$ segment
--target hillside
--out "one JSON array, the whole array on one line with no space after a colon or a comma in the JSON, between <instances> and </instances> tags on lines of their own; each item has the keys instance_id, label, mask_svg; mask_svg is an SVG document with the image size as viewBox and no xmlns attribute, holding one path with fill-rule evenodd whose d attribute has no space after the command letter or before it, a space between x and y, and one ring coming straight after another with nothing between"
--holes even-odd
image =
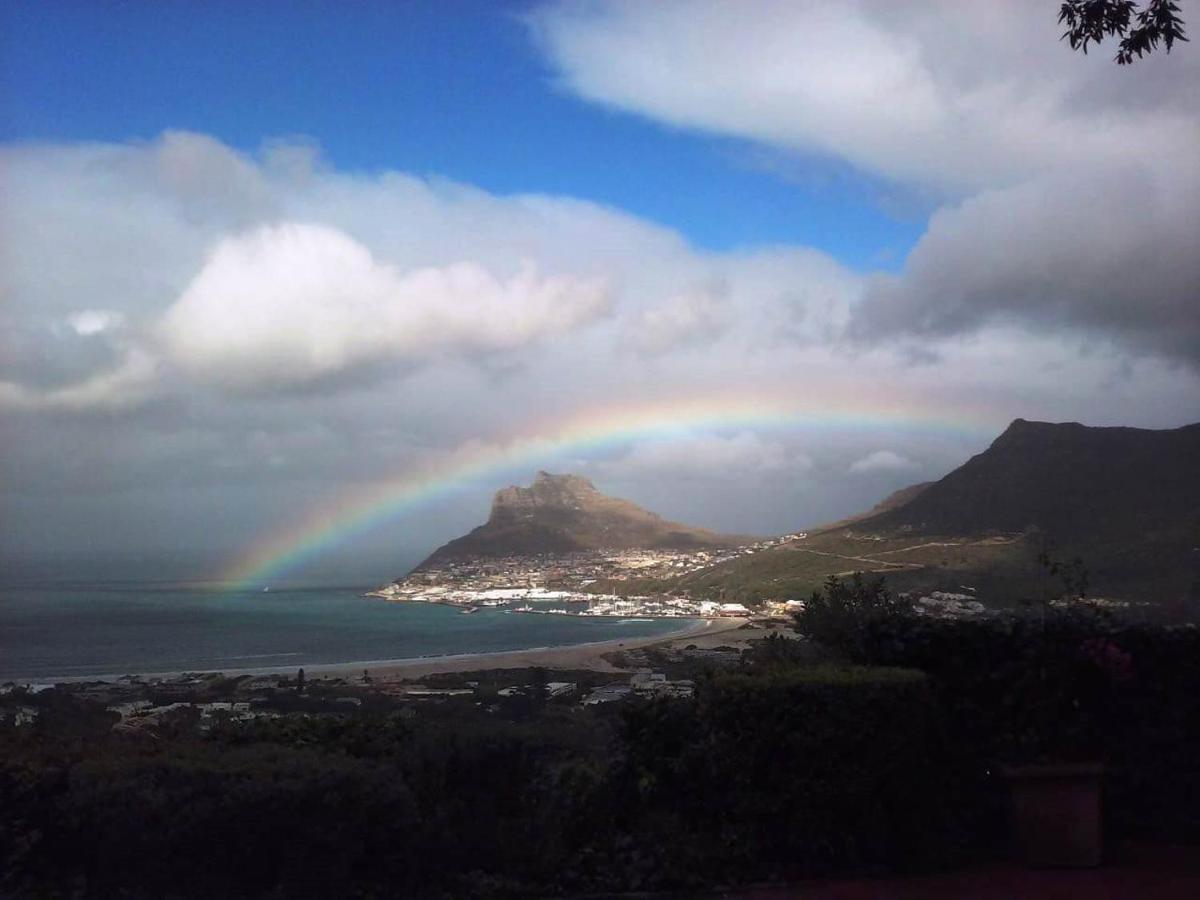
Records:
<instances>
[{"instance_id":1,"label":"hillside","mask_svg":"<svg viewBox=\"0 0 1200 900\"><path fill-rule=\"evenodd\" d=\"M908 503L933 484L935 482L922 482L896 490L874 505L870 510L812 529L813 532L821 532L845 526L862 521L882 513L895 509Z\"/></svg>"},{"instance_id":2,"label":"hillside","mask_svg":"<svg viewBox=\"0 0 1200 900\"><path fill-rule=\"evenodd\" d=\"M1088 573L1090 595L1149 601L1179 602L1195 590L1200 523L1200 424L1162 431L1033 422L1017 419L985 450L934 484L907 489L867 514L812 533L807 539L699 572L663 588L742 599L805 595L829 575L861 570L884 574L897 590L961 590L967 584L995 603L1006 604L1046 586L1035 556L1045 547L1063 561L1079 556Z\"/></svg>"},{"instance_id":3,"label":"hillside","mask_svg":"<svg viewBox=\"0 0 1200 900\"><path fill-rule=\"evenodd\" d=\"M1044 530L1053 540L1069 544L1111 537L1139 541L1190 527L1194 531L1200 520L1200 424L1164 431L1124 428L1093 428L1074 423L1054 424L1016 420L985 450L906 503L859 521L859 527L888 532L978 535L999 532L1019 532L1031 526Z\"/></svg>"},{"instance_id":4,"label":"hillside","mask_svg":"<svg viewBox=\"0 0 1200 900\"><path fill-rule=\"evenodd\" d=\"M530 487L511 486L496 492L487 523L437 549L417 569L429 568L450 560L521 555L552 554L601 549L681 549L736 546L754 539L741 536L722 535L665 519L626 500L610 497L600 492L587 478L569 474L561 475L539 472Z\"/></svg>"}]
</instances>

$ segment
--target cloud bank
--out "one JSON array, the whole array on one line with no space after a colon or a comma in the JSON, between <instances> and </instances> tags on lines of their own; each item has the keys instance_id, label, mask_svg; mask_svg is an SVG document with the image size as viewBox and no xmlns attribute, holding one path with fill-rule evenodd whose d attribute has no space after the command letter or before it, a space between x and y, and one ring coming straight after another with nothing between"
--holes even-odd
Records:
<instances>
[{"instance_id":1,"label":"cloud bank","mask_svg":"<svg viewBox=\"0 0 1200 900\"><path fill-rule=\"evenodd\" d=\"M625 478L634 473L650 474L662 478L711 478L718 473L735 480L770 473L788 473L796 477L812 467L813 462L806 454L789 449L783 442L766 439L752 432L742 431L728 436L704 435L671 440L667 439L638 443L623 457L608 464L607 468Z\"/></svg>"},{"instance_id":2,"label":"cloud bank","mask_svg":"<svg viewBox=\"0 0 1200 900\"><path fill-rule=\"evenodd\" d=\"M882 290L897 291L912 278L853 271L815 248L781 246L722 252L697 251L679 234L625 213L569 197L492 195L467 185L391 172L367 175L330 168L308 144L267 143L258 154L242 154L205 135L169 133L149 143L9 147L3 150L5 254L0 406L8 439L0 468L7 508L26 525L5 539L18 553L70 544L109 554L134 545L169 556L192 544L226 555L344 490L392 477L481 441L501 442L587 409L706 398L786 397L834 410L913 408L952 422L988 422L979 432L804 425L768 432L715 420L685 436L649 437L580 457L569 450L538 465L566 469L590 466L600 484L672 517L732 532L782 531L833 519L875 503L881 484L847 468L883 446L922 463L910 469L873 465L888 487L943 474L1016 416L1170 426L1195 414L1200 382L1192 371L1163 361L1152 332L1099 353L1079 311L1099 309L1087 291L1063 294L1063 308L1033 327L1019 317L972 314L948 324L929 317L929 335L914 337L904 317L865 340L856 332ZM442 512L429 512L409 538L415 555L476 521L494 484ZM926 243L941 241L943 217L967 214L980 197L933 217ZM920 247L908 264L924 272Z\"/></svg>"},{"instance_id":3,"label":"cloud bank","mask_svg":"<svg viewBox=\"0 0 1200 900\"><path fill-rule=\"evenodd\" d=\"M540 276L531 263L503 282L477 263L463 262L402 272L375 260L369 250L339 230L320 225L292 223L265 227L221 241L181 296L165 313L158 327L170 358L199 378L241 388L288 386L312 383L378 361L426 360L443 352L515 351L543 337L563 335L605 313L609 304L603 281Z\"/></svg>"},{"instance_id":4,"label":"cloud bank","mask_svg":"<svg viewBox=\"0 0 1200 900\"><path fill-rule=\"evenodd\" d=\"M1157 54L1132 68L1117 68L1103 52L1087 57L1066 51L1052 13L1041 0L1006 3L937 2L903 7L885 0L843 3L765 2L748 15L741 5L714 0L676 0L664 3L546 4L530 14L530 26L565 89L583 98L675 126L744 139L789 157L830 159L886 181L893 190L937 198L943 203L900 275L871 278L850 322L853 337L873 343L904 335L925 339L975 332L986 324L1016 322L1032 327L1063 327L1200 368L1200 254L1195 253L1200 227L1200 66L1196 53Z\"/></svg>"},{"instance_id":5,"label":"cloud bank","mask_svg":"<svg viewBox=\"0 0 1200 900\"><path fill-rule=\"evenodd\" d=\"M527 20L559 90L586 102L729 143L784 170L836 165L881 191L880 203L932 210L923 237L896 272L853 270L817 247L777 246L706 252L665 226L585 199L537 194L502 195L443 178L337 169L312 141L267 139L256 151L237 150L213 136L172 130L146 142L13 145L1 148L0 411L6 441L0 463L5 515L22 526L5 534L0 552L178 554L191 545L226 557L354 486L368 486L484 442L499 445L585 410L720 397L726 406L782 396L830 413L785 428L714 418L686 434L648 434L564 451L538 466L599 472L598 484L672 517L725 531L778 533L864 510L887 488L939 476L982 447L1013 417L1166 427L1200 418L1200 327L1196 241L1200 200L1198 56L1187 46L1126 69L1065 50L1046 3L761 2L749 16L740 3L670 1L539 5ZM354 550L391 560L402 543L416 557L485 515L492 483L472 485L396 533L363 537Z\"/></svg>"},{"instance_id":6,"label":"cloud bank","mask_svg":"<svg viewBox=\"0 0 1200 900\"><path fill-rule=\"evenodd\" d=\"M853 473L866 473L886 471L902 471L914 468L914 463L904 456L891 450L878 450L854 461L849 467L849 471Z\"/></svg>"}]
</instances>

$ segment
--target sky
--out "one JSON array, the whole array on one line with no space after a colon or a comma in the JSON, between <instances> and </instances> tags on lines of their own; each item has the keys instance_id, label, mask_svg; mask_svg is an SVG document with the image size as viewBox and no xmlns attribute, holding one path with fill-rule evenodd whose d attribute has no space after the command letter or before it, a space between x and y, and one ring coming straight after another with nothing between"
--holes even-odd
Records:
<instances>
[{"instance_id":1,"label":"sky","mask_svg":"<svg viewBox=\"0 0 1200 900\"><path fill-rule=\"evenodd\" d=\"M485 517L492 491L542 470L571 471L672 518L735 533L780 533L858 512L901 486L939 477L980 451L1015 417L1166 429L1200 420L1200 63L1192 44L1119 68L1105 46L1083 57L1061 43L1052 3L762 2L667 3L6 3L0 11L0 552L5 573L218 578L301 522L337 535L356 498L386 499L398 483L438 486L296 561L280 577L365 583L392 577Z\"/></svg>"}]
</instances>

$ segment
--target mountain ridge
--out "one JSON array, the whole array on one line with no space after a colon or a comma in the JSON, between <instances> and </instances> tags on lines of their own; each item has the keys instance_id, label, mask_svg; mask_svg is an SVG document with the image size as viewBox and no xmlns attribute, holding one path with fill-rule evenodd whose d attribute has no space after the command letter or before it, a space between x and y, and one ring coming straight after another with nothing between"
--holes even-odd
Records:
<instances>
[{"instance_id":1,"label":"mountain ridge","mask_svg":"<svg viewBox=\"0 0 1200 900\"><path fill-rule=\"evenodd\" d=\"M952 533L972 535L1040 528L1056 540L1073 541L1082 535L1104 533L1127 535L1137 527L1155 529L1167 521L1190 518L1200 528L1200 423L1161 430L1030 421L1017 418L982 452L901 504L856 521L858 528L900 529L910 533Z\"/></svg>"},{"instance_id":2,"label":"mountain ridge","mask_svg":"<svg viewBox=\"0 0 1200 900\"><path fill-rule=\"evenodd\" d=\"M640 591L678 592L755 602L768 599L804 599L830 576L859 571L885 576L893 590L917 592L969 590L1003 607L1053 588L1037 558L1043 552L1064 563L1079 557L1089 578L1089 596L1154 604L1200 603L1200 461L1200 423L1162 430L1038 422L1016 419L983 451L935 482L901 489L866 514L808 530L807 538L652 585L638 585Z\"/></svg>"}]
</instances>

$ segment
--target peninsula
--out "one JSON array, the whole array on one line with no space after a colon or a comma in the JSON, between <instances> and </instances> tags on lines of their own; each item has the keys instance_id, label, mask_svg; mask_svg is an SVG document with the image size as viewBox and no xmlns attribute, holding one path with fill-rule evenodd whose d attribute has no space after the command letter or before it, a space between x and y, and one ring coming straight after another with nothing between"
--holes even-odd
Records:
<instances>
[{"instance_id":1,"label":"peninsula","mask_svg":"<svg viewBox=\"0 0 1200 900\"><path fill-rule=\"evenodd\" d=\"M607 586L683 575L761 551L800 536L794 535L766 540L722 534L668 520L629 501L605 495L583 476L541 472L529 487L511 486L496 492L487 523L437 549L410 574L372 593L389 600L443 603L459 606L467 613L483 607L550 614L632 617L707 618L722 615L749 615L745 605L657 592L649 594L603 589Z\"/></svg>"}]
</instances>

